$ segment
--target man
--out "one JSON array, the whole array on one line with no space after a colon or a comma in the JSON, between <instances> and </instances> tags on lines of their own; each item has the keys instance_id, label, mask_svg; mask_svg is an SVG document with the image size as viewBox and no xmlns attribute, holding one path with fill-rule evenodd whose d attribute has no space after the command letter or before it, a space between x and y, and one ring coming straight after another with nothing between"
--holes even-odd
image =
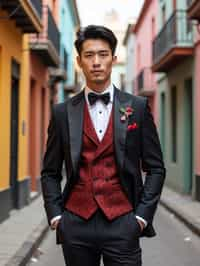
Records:
<instances>
[{"instance_id":1,"label":"man","mask_svg":"<svg viewBox=\"0 0 200 266\"><path fill-rule=\"evenodd\" d=\"M100 256L103 255L104 266L132 265L138 266L142 265L139 237L144 236L151 237L155 235L152 223L155 212L160 196L165 176L165 172L160 145L155 125L147 103L147 99L130 95L119 90L111 83L111 75L112 67L116 60L115 52L117 40L113 32L105 27L90 25L78 31L75 45L78 53L77 61L84 74L86 81L85 89L66 102L55 106L53 110L48 132L47 150L45 154L41 180L45 207L49 223L52 229L56 229L57 237L57 244L62 244L65 261L67 266L100 266ZM67 180L62 194L60 184L62 177L61 173L64 160ZM141 168L146 174L144 185L141 176Z\"/></svg>"}]
</instances>

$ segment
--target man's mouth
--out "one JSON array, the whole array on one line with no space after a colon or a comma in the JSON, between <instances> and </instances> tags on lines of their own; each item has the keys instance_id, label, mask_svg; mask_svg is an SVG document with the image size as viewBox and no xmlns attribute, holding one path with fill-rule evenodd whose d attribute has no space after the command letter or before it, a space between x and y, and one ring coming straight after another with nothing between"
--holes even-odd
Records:
<instances>
[{"instance_id":1,"label":"man's mouth","mask_svg":"<svg viewBox=\"0 0 200 266\"><path fill-rule=\"evenodd\" d=\"M104 72L101 70L94 70L90 72L93 74L99 74Z\"/></svg>"}]
</instances>

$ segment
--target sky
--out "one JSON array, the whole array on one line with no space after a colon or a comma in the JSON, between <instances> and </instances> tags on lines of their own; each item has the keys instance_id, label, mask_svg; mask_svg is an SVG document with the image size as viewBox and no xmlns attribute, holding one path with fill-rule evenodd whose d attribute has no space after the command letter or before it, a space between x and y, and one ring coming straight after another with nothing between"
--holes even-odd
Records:
<instances>
[{"instance_id":1,"label":"sky","mask_svg":"<svg viewBox=\"0 0 200 266\"><path fill-rule=\"evenodd\" d=\"M136 19L138 15L143 3L143 0L77 0L77 4L81 21L82 26L85 26L89 24L99 24L103 23L103 19L106 13L113 9L117 11L120 16L121 21L125 24L131 23L135 17Z\"/></svg>"}]
</instances>

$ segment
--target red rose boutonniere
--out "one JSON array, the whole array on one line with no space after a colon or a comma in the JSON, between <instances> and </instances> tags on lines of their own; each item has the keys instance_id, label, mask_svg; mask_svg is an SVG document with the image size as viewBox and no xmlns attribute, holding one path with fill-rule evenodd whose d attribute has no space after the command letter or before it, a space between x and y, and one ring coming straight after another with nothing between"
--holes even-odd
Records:
<instances>
[{"instance_id":1,"label":"red rose boutonniere","mask_svg":"<svg viewBox=\"0 0 200 266\"><path fill-rule=\"evenodd\" d=\"M123 122L126 121L127 118L131 115L132 115L133 111L134 111L133 108L128 106L129 107L123 108L124 107L120 108L120 112L122 113L121 119L119 119Z\"/></svg>"}]
</instances>

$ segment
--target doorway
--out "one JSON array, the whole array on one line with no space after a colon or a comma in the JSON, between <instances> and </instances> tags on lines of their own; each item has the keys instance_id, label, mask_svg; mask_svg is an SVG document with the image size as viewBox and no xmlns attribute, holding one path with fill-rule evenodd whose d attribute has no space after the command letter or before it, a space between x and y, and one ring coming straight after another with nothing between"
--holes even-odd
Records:
<instances>
[{"instance_id":1,"label":"doorway","mask_svg":"<svg viewBox=\"0 0 200 266\"><path fill-rule=\"evenodd\" d=\"M185 80L184 93L184 173L184 192L190 194L192 189L192 185L193 167L193 85L192 78Z\"/></svg>"},{"instance_id":2,"label":"doorway","mask_svg":"<svg viewBox=\"0 0 200 266\"><path fill-rule=\"evenodd\" d=\"M18 208L19 199L18 190L18 146L19 116L19 86L20 68L19 64L14 60L12 60L11 73L11 110L10 131L10 180L11 200L12 208Z\"/></svg>"}]
</instances>

